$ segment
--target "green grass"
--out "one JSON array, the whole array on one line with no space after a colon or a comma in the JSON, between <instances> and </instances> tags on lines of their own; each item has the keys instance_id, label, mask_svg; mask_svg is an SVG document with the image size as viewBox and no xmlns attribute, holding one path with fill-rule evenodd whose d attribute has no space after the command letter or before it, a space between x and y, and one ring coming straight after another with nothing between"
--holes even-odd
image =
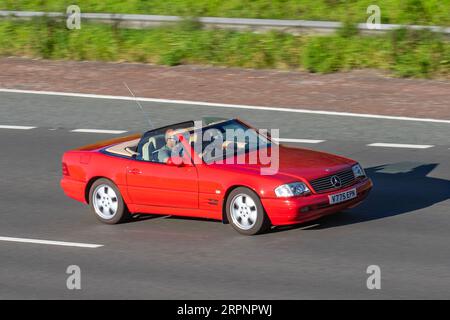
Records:
<instances>
[{"instance_id":1,"label":"green grass","mask_svg":"<svg viewBox=\"0 0 450 320\"><path fill-rule=\"evenodd\" d=\"M78 4L83 12L97 12L130 13L195 16L245 17L250 18L301 19L365 22L368 16L366 10L368 6L374 4L380 6L382 22L387 23L425 24L438 25L450 25L450 0L101 0L0 0L0 9L20 10L55 11L62 12L71 4Z\"/></svg>"},{"instance_id":2,"label":"green grass","mask_svg":"<svg viewBox=\"0 0 450 320\"><path fill-rule=\"evenodd\" d=\"M358 68L377 68L391 71L397 75L407 77L450 77L450 43L441 38L438 34L401 30L381 36L360 36L347 32L342 32L329 36L296 36L283 33L271 32L262 34L224 30L202 30L198 24L185 22L175 26L142 30L128 29L120 29L107 25L83 23L81 30L68 30L63 23L42 19L27 22L18 22L7 20L0 21L0 56L21 56L37 58L81 60L120 61L151 63L168 65L189 64L199 64L237 67L300 70L325 73Z\"/></svg>"}]
</instances>

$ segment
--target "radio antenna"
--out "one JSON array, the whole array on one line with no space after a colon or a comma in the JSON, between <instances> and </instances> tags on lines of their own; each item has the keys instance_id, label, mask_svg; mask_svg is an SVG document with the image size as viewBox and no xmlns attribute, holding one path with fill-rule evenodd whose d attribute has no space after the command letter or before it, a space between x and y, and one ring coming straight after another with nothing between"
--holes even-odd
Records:
<instances>
[{"instance_id":1,"label":"radio antenna","mask_svg":"<svg viewBox=\"0 0 450 320\"><path fill-rule=\"evenodd\" d=\"M130 89L126 82L123 82L124 85L128 90L134 99L134 100L143 114L144 116L147 120L150 126L150 129L153 129L154 127L150 119L144 111L142 106L139 101L136 97L132 90Z\"/></svg>"}]
</instances>

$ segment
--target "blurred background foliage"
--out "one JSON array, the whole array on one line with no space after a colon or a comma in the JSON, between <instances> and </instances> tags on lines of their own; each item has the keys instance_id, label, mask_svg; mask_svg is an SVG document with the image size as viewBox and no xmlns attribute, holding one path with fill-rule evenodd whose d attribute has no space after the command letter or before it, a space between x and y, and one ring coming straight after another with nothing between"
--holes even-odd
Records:
<instances>
[{"instance_id":1,"label":"blurred background foliage","mask_svg":"<svg viewBox=\"0 0 450 320\"><path fill-rule=\"evenodd\" d=\"M382 16L382 23L417 24L434 25L450 25L450 0L0 0L0 9L17 10L52 11L63 12L68 5L75 4L80 5L82 12L132 13L171 15L258 18L322 20L343 21L350 19L359 22L365 22L367 18L366 10L369 5L377 5L381 8Z\"/></svg>"},{"instance_id":2,"label":"blurred background foliage","mask_svg":"<svg viewBox=\"0 0 450 320\"><path fill-rule=\"evenodd\" d=\"M354 21L366 21L366 8L369 4L380 3L384 22L397 23L448 24L449 1L394 0L374 1L307 0L303 1L280 0L274 1L257 0L253 1L181 0L152 1L134 0L75 1L41 0L0 0L0 8L51 11L63 11L66 5L78 2L84 12L90 11L136 13L171 14L193 16L217 16L341 20L345 22L341 30L332 35L295 35L278 32L259 33L216 29L206 29L192 17L175 25L142 30L119 28L114 25L96 24L83 21L81 30L68 30L63 21L54 21L44 17L28 21L0 20L0 55L54 59L143 62L168 65L197 64L251 68L264 68L290 70L301 70L324 73L361 68L376 68L389 71L396 75L404 77L439 78L450 78L450 41L441 34L424 31L397 30L382 35L368 36L359 35Z\"/></svg>"}]
</instances>

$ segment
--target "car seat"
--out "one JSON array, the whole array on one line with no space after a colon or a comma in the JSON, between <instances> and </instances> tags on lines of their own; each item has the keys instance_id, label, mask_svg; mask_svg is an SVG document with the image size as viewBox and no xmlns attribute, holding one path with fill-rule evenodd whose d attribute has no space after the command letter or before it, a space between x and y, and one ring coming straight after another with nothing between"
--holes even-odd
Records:
<instances>
[{"instance_id":1,"label":"car seat","mask_svg":"<svg viewBox=\"0 0 450 320\"><path fill-rule=\"evenodd\" d=\"M152 159L152 154L164 146L166 142L163 134L159 134L161 135L156 135L149 138L148 142L145 143L142 148L142 159L145 161L151 161Z\"/></svg>"}]
</instances>

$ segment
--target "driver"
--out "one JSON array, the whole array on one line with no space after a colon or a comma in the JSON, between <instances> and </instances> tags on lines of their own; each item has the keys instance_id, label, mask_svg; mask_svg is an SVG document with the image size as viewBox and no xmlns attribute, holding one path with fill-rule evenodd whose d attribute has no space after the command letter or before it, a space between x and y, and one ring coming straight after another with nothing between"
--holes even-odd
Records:
<instances>
[{"instance_id":1,"label":"driver","mask_svg":"<svg viewBox=\"0 0 450 320\"><path fill-rule=\"evenodd\" d=\"M165 134L165 136L166 144L158 150L157 156L158 162L163 163L167 163L168 159L172 157L173 153L176 152L176 155L181 155L182 150L176 149L178 141L176 136L183 133L187 131L183 129L178 129L176 130L172 129L168 129Z\"/></svg>"},{"instance_id":2,"label":"driver","mask_svg":"<svg viewBox=\"0 0 450 320\"><path fill-rule=\"evenodd\" d=\"M165 136L166 144L158 150L157 156L158 162L162 163L166 163L171 156L172 155L172 151L176 144L176 139L175 134L176 134L175 130L171 129L168 129L165 134Z\"/></svg>"}]
</instances>

